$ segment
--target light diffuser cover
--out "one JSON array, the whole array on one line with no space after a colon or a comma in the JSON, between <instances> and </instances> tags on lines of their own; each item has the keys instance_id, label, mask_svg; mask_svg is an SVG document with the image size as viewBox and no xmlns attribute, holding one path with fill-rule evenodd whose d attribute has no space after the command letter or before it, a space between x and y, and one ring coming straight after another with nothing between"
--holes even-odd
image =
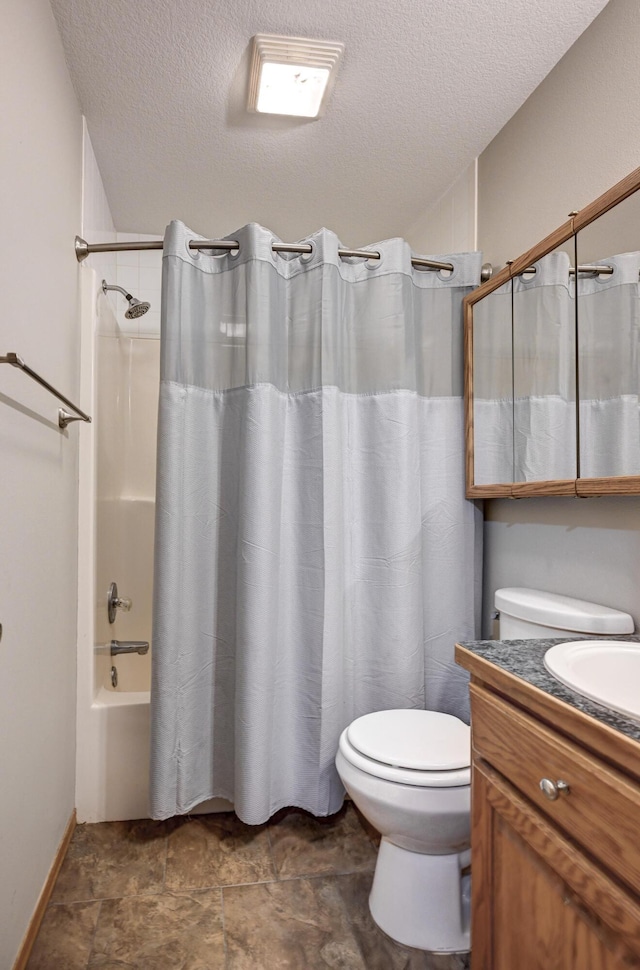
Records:
<instances>
[{"instance_id":1,"label":"light diffuser cover","mask_svg":"<svg viewBox=\"0 0 640 970\"><path fill-rule=\"evenodd\" d=\"M324 111L335 76L337 66L345 45L338 42L329 42L300 38L258 34L253 39L249 84L248 111L311 118L318 118Z\"/></svg>"}]
</instances>

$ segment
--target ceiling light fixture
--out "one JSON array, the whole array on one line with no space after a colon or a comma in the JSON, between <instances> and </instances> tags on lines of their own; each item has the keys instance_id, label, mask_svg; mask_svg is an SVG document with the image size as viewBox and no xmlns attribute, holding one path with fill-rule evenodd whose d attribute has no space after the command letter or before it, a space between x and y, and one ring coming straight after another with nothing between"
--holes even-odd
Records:
<instances>
[{"instance_id":1,"label":"ceiling light fixture","mask_svg":"<svg viewBox=\"0 0 640 970\"><path fill-rule=\"evenodd\" d=\"M309 118L317 118L323 113L335 78L336 68L345 46L341 43L283 36L258 34L253 39L249 82L248 111Z\"/></svg>"}]
</instances>

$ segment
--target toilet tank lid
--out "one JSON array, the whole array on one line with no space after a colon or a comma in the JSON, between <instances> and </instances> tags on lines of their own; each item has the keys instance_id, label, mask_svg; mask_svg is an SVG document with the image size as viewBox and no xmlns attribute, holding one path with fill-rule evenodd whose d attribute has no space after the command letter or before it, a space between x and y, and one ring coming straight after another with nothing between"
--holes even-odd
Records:
<instances>
[{"instance_id":1,"label":"toilet tank lid","mask_svg":"<svg viewBox=\"0 0 640 970\"><path fill-rule=\"evenodd\" d=\"M499 589L495 594L495 606L497 610L518 619L529 621L569 632L579 632L593 634L629 634L634 632L634 620L629 614L590 602L558 594L526 588L515 587Z\"/></svg>"},{"instance_id":2,"label":"toilet tank lid","mask_svg":"<svg viewBox=\"0 0 640 970\"><path fill-rule=\"evenodd\" d=\"M348 741L355 749L368 758L394 767L427 771L449 771L470 766L470 727L456 717L438 712L413 709L395 710L385 710L364 715L352 722L347 731Z\"/></svg>"}]
</instances>

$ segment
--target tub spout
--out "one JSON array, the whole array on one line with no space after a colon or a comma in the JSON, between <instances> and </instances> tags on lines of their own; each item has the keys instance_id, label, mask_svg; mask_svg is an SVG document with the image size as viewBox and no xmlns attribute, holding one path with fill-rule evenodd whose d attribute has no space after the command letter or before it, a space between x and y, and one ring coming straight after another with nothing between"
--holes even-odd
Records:
<instances>
[{"instance_id":1,"label":"tub spout","mask_svg":"<svg viewBox=\"0 0 640 970\"><path fill-rule=\"evenodd\" d=\"M122 654L127 654L136 653L140 655L146 654L149 649L149 641L119 641L112 638L110 645L110 652L111 656Z\"/></svg>"}]
</instances>

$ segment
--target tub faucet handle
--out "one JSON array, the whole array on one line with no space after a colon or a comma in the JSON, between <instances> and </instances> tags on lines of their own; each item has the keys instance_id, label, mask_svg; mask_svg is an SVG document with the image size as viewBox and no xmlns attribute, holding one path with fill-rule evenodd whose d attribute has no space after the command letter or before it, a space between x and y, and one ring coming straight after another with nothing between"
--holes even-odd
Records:
<instances>
[{"instance_id":1,"label":"tub faucet handle","mask_svg":"<svg viewBox=\"0 0 640 970\"><path fill-rule=\"evenodd\" d=\"M107 599L108 618L111 625L115 620L116 610L120 609L126 612L130 611L132 606L132 599L118 596L118 591L117 584L113 581L109 587Z\"/></svg>"}]
</instances>

